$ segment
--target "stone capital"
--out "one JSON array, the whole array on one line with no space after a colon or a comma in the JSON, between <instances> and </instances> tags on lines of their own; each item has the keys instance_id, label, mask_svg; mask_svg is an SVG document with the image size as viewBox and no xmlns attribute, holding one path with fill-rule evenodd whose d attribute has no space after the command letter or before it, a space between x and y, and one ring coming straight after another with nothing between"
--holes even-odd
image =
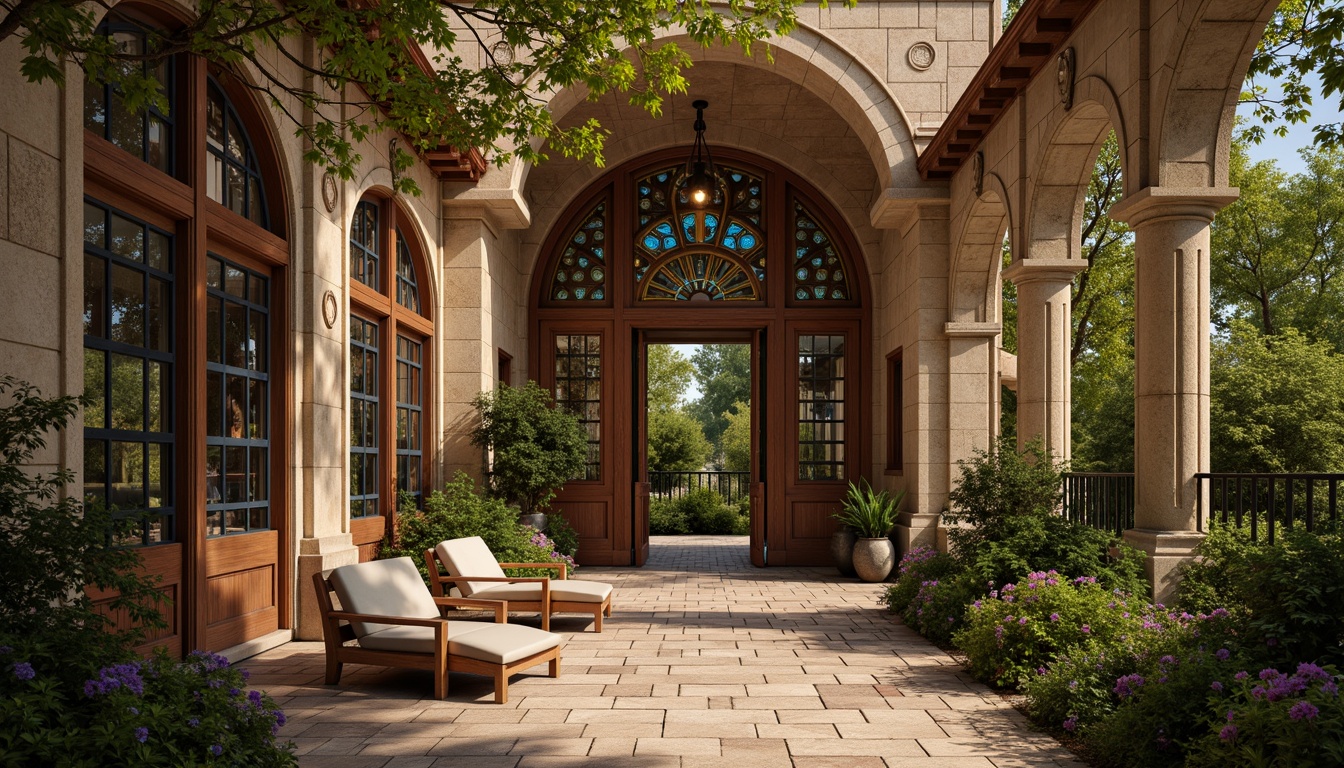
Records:
<instances>
[{"instance_id":1,"label":"stone capital","mask_svg":"<svg viewBox=\"0 0 1344 768\"><path fill-rule=\"evenodd\" d=\"M1040 258L1016 259L1002 271L1002 277L1011 281L1016 285L1038 282L1071 282L1076 274L1085 270L1088 266L1086 261L1078 259Z\"/></svg>"},{"instance_id":2,"label":"stone capital","mask_svg":"<svg viewBox=\"0 0 1344 768\"><path fill-rule=\"evenodd\" d=\"M530 209L520 193L512 189L498 189L472 190L468 189L453 196L445 196L442 203L444 220L480 219L494 231L527 228L531 223Z\"/></svg>"},{"instance_id":3,"label":"stone capital","mask_svg":"<svg viewBox=\"0 0 1344 768\"><path fill-rule=\"evenodd\" d=\"M1146 187L1116 203L1107 214L1112 220L1121 221L1136 229L1148 224L1165 220L1201 220L1207 223L1212 221L1217 212L1239 198L1239 189L1230 187L1213 188L1159 187Z\"/></svg>"},{"instance_id":4,"label":"stone capital","mask_svg":"<svg viewBox=\"0 0 1344 768\"><path fill-rule=\"evenodd\" d=\"M944 327L945 335L952 338L991 338L1001 333L1001 324L994 322L945 322Z\"/></svg>"},{"instance_id":5,"label":"stone capital","mask_svg":"<svg viewBox=\"0 0 1344 768\"><path fill-rule=\"evenodd\" d=\"M945 218L950 214L950 190L946 187L889 187L881 192L870 210L870 220L873 227L879 229L900 229L913 217L922 213L926 214L935 213Z\"/></svg>"}]
</instances>

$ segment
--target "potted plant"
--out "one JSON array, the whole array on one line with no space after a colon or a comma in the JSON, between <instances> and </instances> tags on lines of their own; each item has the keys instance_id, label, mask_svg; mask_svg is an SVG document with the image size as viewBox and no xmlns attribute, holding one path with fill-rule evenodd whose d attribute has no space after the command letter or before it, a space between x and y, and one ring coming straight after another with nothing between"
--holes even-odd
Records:
<instances>
[{"instance_id":1,"label":"potted plant","mask_svg":"<svg viewBox=\"0 0 1344 768\"><path fill-rule=\"evenodd\" d=\"M857 537L852 556L853 567L858 577L867 582L879 582L886 579L895 564L895 547L887 537L894 526L898 507L905 491L898 492L894 497L886 491L875 491L865 479L860 486L851 482L841 511L834 516L840 523L854 531Z\"/></svg>"},{"instance_id":2,"label":"potted plant","mask_svg":"<svg viewBox=\"0 0 1344 768\"><path fill-rule=\"evenodd\" d=\"M493 495L518 508L521 521L543 531L547 527L544 511L559 488L569 480L582 476L588 452L587 434L575 415L555 405L550 395L532 380L523 387L515 388L504 385L495 390L480 392L473 402L480 417L480 425L472 432L472 442L486 450L488 484Z\"/></svg>"},{"instance_id":3,"label":"potted plant","mask_svg":"<svg viewBox=\"0 0 1344 768\"><path fill-rule=\"evenodd\" d=\"M853 528L848 525L841 524L831 537L830 552L836 567L842 576L852 578L856 575L853 565L853 553L858 537Z\"/></svg>"}]
</instances>

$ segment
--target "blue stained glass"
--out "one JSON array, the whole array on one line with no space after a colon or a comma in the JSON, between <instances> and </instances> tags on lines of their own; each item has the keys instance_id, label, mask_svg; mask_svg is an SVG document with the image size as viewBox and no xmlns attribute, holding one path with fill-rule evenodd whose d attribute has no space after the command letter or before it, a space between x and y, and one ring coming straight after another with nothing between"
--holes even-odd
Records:
<instances>
[{"instance_id":1,"label":"blue stained glass","mask_svg":"<svg viewBox=\"0 0 1344 768\"><path fill-rule=\"evenodd\" d=\"M666 249L671 249L676 247L676 242L674 238L670 237L666 237L663 241L663 247Z\"/></svg>"},{"instance_id":2,"label":"blue stained glass","mask_svg":"<svg viewBox=\"0 0 1344 768\"><path fill-rule=\"evenodd\" d=\"M843 299L845 298L842 290L838 288L833 289L831 294L831 298L836 299Z\"/></svg>"},{"instance_id":3,"label":"blue stained glass","mask_svg":"<svg viewBox=\"0 0 1344 768\"><path fill-rule=\"evenodd\" d=\"M824 261L819 257L815 257L810 261L814 267L820 267Z\"/></svg>"},{"instance_id":4,"label":"blue stained glass","mask_svg":"<svg viewBox=\"0 0 1344 768\"><path fill-rule=\"evenodd\" d=\"M587 268L589 264L589 260L582 257L578 259L578 265L583 268Z\"/></svg>"},{"instance_id":5,"label":"blue stained glass","mask_svg":"<svg viewBox=\"0 0 1344 768\"><path fill-rule=\"evenodd\" d=\"M604 232L600 230L593 233L593 241L602 241L604 238Z\"/></svg>"},{"instance_id":6,"label":"blue stained glass","mask_svg":"<svg viewBox=\"0 0 1344 768\"><path fill-rule=\"evenodd\" d=\"M713 215L706 215L704 221L706 231L705 240L709 242L715 239L717 231L719 225L719 221L717 217Z\"/></svg>"},{"instance_id":7,"label":"blue stained glass","mask_svg":"<svg viewBox=\"0 0 1344 768\"><path fill-rule=\"evenodd\" d=\"M557 271L555 278L557 282L566 282L568 278L567 279L567 274L563 271Z\"/></svg>"},{"instance_id":8,"label":"blue stained glass","mask_svg":"<svg viewBox=\"0 0 1344 768\"><path fill-rule=\"evenodd\" d=\"M729 236L734 236L744 231L744 228L739 224L734 222L729 225L725 234Z\"/></svg>"},{"instance_id":9,"label":"blue stained glass","mask_svg":"<svg viewBox=\"0 0 1344 768\"><path fill-rule=\"evenodd\" d=\"M730 174L730 178L735 182L741 182L743 178L743 174L734 172Z\"/></svg>"},{"instance_id":10,"label":"blue stained glass","mask_svg":"<svg viewBox=\"0 0 1344 768\"><path fill-rule=\"evenodd\" d=\"M812 238L815 243L820 244L825 242L825 236L819 231L814 234Z\"/></svg>"},{"instance_id":11,"label":"blue stained glass","mask_svg":"<svg viewBox=\"0 0 1344 768\"><path fill-rule=\"evenodd\" d=\"M796 238L800 241L806 241L807 237L806 233L800 229L796 234Z\"/></svg>"},{"instance_id":12,"label":"blue stained glass","mask_svg":"<svg viewBox=\"0 0 1344 768\"><path fill-rule=\"evenodd\" d=\"M805 300L811 297L809 295L803 288L799 288L796 292L796 298L800 300Z\"/></svg>"},{"instance_id":13,"label":"blue stained glass","mask_svg":"<svg viewBox=\"0 0 1344 768\"><path fill-rule=\"evenodd\" d=\"M585 232L579 231L581 232L576 233L573 239L574 243L578 244L582 244L586 242L587 238Z\"/></svg>"},{"instance_id":14,"label":"blue stained glass","mask_svg":"<svg viewBox=\"0 0 1344 768\"><path fill-rule=\"evenodd\" d=\"M756 246L756 240L754 236L750 234L745 234L741 237L740 241L742 249L749 250Z\"/></svg>"},{"instance_id":15,"label":"blue stained glass","mask_svg":"<svg viewBox=\"0 0 1344 768\"><path fill-rule=\"evenodd\" d=\"M594 219L585 225L585 228L590 229L600 229L603 227L603 223L601 219Z\"/></svg>"},{"instance_id":16,"label":"blue stained glass","mask_svg":"<svg viewBox=\"0 0 1344 768\"><path fill-rule=\"evenodd\" d=\"M684 236L687 242L695 242L695 218L693 214L685 214L681 220L681 224Z\"/></svg>"},{"instance_id":17,"label":"blue stained glass","mask_svg":"<svg viewBox=\"0 0 1344 768\"><path fill-rule=\"evenodd\" d=\"M806 256L807 250L805 247L800 247L796 249L795 257L800 259Z\"/></svg>"},{"instance_id":18,"label":"blue stained glass","mask_svg":"<svg viewBox=\"0 0 1344 768\"><path fill-rule=\"evenodd\" d=\"M665 235L672 235L673 233L672 227L670 223L664 222L656 226L656 232Z\"/></svg>"},{"instance_id":19,"label":"blue stained glass","mask_svg":"<svg viewBox=\"0 0 1344 768\"><path fill-rule=\"evenodd\" d=\"M806 280L808 275L807 269L803 268L799 268L796 273L797 280Z\"/></svg>"},{"instance_id":20,"label":"blue stained glass","mask_svg":"<svg viewBox=\"0 0 1344 768\"><path fill-rule=\"evenodd\" d=\"M648 195L651 190L647 185L640 185L639 190L640 195Z\"/></svg>"},{"instance_id":21,"label":"blue stained glass","mask_svg":"<svg viewBox=\"0 0 1344 768\"><path fill-rule=\"evenodd\" d=\"M668 173L664 172L657 175L656 179L660 182L665 182L668 178Z\"/></svg>"},{"instance_id":22,"label":"blue stained glass","mask_svg":"<svg viewBox=\"0 0 1344 768\"><path fill-rule=\"evenodd\" d=\"M592 253L599 259L604 259L604 249L600 247L596 247L592 249Z\"/></svg>"},{"instance_id":23,"label":"blue stained glass","mask_svg":"<svg viewBox=\"0 0 1344 768\"><path fill-rule=\"evenodd\" d=\"M820 299L825 297L826 293L826 289L820 286L816 286L813 290L816 297Z\"/></svg>"},{"instance_id":24,"label":"blue stained glass","mask_svg":"<svg viewBox=\"0 0 1344 768\"><path fill-rule=\"evenodd\" d=\"M584 279L584 272L577 270L573 274L573 280L576 282L582 282Z\"/></svg>"},{"instance_id":25,"label":"blue stained glass","mask_svg":"<svg viewBox=\"0 0 1344 768\"><path fill-rule=\"evenodd\" d=\"M643 242L644 246L650 250L655 251L659 250L659 239L651 234L645 237Z\"/></svg>"},{"instance_id":26,"label":"blue stained glass","mask_svg":"<svg viewBox=\"0 0 1344 768\"><path fill-rule=\"evenodd\" d=\"M592 300L603 300L604 296L604 291L598 287L592 294Z\"/></svg>"},{"instance_id":27,"label":"blue stained glass","mask_svg":"<svg viewBox=\"0 0 1344 768\"><path fill-rule=\"evenodd\" d=\"M736 238L729 236L724 238L723 243L724 247L731 249L737 249L737 243Z\"/></svg>"},{"instance_id":28,"label":"blue stained glass","mask_svg":"<svg viewBox=\"0 0 1344 768\"><path fill-rule=\"evenodd\" d=\"M560 300L566 300L569 296L567 290L561 289L556 292L556 298Z\"/></svg>"},{"instance_id":29,"label":"blue stained glass","mask_svg":"<svg viewBox=\"0 0 1344 768\"><path fill-rule=\"evenodd\" d=\"M586 289L582 287L575 288L575 297L578 299L583 299L586 294Z\"/></svg>"},{"instance_id":30,"label":"blue stained glass","mask_svg":"<svg viewBox=\"0 0 1344 768\"><path fill-rule=\"evenodd\" d=\"M599 282L604 279L604 272L600 269L596 268L591 271L591 276L594 281Z\"/></svg>"},{"instance_id":31,"label":"blue stained glass","mask_svg":"<svg viewBox=\"0 0 1344 768\"><path fill-rule=\"evenodd\" d=\"M828 276L827 270L823 269L819 269L816 273L816 279L824 281Z\"/></svg>"},{"instance_id":32,"label":"blue stained glass","mask_svg":"<svg viewBox=\"0 0 1344 768\"><path fill-rule=\"evenodd\" d=\"M832 274L832 279L837 282L843 281L843 274L841 270L837 270Z\"/></svg>"}]
</instances>

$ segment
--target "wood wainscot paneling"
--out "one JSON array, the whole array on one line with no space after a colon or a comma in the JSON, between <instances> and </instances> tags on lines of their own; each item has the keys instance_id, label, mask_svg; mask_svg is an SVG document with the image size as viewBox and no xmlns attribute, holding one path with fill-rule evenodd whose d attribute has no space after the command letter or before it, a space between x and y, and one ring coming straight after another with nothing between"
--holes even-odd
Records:
<instances>
[{"instance_id":1,"label":"wood wainscot paneling","mask_svg":"<svg viewBox=\"0 0 1344 768\"><path fill-rule=\"evenodd\" d=\"M219 650L279 629L279 608L276 560L278 533L273 530L212 539L207 542L208 564L204 610L207 616L206 649Z\"/></svg>"},{"instance_id":2,"label":"wood wainscot paneling","mask_svg":"<svg viewBox=\"0 0 1344 768\"><path fill-rule=\"evenodd\" d=\"M387 530L387 518L383 516L371 516L373 517L358 518L351 521L352 542L359 550L359 562L367 562L375 559Z\"/></svg>"},{"instance_id":3,"label":"wood wainscot paneling","mask_svg":"<svg viewBox=\"0 0 1344 768\"><path fill-rule=\"evenodd\" d=\"M155 606L165 621L167 627L146 633L144 641L136 650L145 656L158 647L163 647L173 656L177 657L183 654L182 625L182 569L183 549L180 544L167 544L139 549L141 560L140 572L155 575L158 579L158 591L166 598ZM132 627L129 613L124 609L113 609L111 605L116 596L115 591L92 589L87 590L95 610L111 618L114 630L123 631Z\"/></svg>"}]
</instances>

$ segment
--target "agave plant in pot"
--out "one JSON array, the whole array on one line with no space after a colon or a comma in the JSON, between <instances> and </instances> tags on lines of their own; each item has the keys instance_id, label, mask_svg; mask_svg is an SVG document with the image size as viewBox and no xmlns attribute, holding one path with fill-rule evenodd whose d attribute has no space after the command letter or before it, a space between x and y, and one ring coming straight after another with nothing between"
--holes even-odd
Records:
<instances>
[{"instance_id":1,"label":"agave plant in pot","mask_svg":"<svg viewBox=\"0 0 1344 768\"><path fill-rule=\"evenodd\" d=\"M863 479L861 486L851 482L841 511L834 516L841 524L855 531L858 537L854 547L852 560L854 569L859 578L866 582L880 582L887 578L895 564L895 547L887 537L894 526L899 504L904 495L904 490L893 496L887 491L875 491L867 481Z\"/></svg>"}]
</instances>

